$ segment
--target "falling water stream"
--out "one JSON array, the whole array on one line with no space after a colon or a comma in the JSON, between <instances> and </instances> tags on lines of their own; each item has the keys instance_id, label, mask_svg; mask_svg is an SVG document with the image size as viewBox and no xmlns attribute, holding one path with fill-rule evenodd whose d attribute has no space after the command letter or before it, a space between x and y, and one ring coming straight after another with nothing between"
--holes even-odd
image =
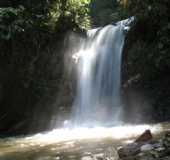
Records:
<instances>
[{"instance_id":1,"label":"falling water stream","mask_svg":"<svg viewBox=\"0 0 170 160\"><path fill-rule=\"evenodd\" d=\"M92 126L101 125L117 125L121 120L121 113L122 107L120 90L121 86L121 63L122 51L124 43L125 36L128 26L133 20L132 18L119 22L115 24L109 25L103 28L99 28L88 31L87 35L87 39L82 42L79 51L73 56L77 58L78 81L77 92L77 96L74 105L73 112L74 122L78 125Z\"/></svg>"}]
</instances>

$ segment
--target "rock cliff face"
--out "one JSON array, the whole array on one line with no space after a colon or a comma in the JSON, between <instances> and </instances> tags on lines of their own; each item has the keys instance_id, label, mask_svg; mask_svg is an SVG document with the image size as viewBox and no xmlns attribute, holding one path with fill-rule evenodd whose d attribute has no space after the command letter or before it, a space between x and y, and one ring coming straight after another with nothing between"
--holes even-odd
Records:
<instances>
[{"instance_id":1,"label":"rock cliff face","mask_svg":"<svg viewBox=\"0 0 170 160\"><path fill-rule=\"evenodd\" d=\"M165 55L169 52L166 52L163 56L161 51L158 48L158 41L159 36L156 36L156 32L159 32L159 29L155 28L151 28L151 22L145 17L143 20L139 19L135 25L131 29L128 34L126 38L126 42L124 48L122 72L122 89L124 90L125 104L131 109L135 112L136 111L133 115L140 118L140 114L148 115L142 120L141 116L141 121L164 121L168 120L170 111L168 106L170 105L169 97L170 89L168 83L170 79L169 74L168 75L170 66L166 62L167 60ZM159 58L161 55L161 61ZM139 117L137 114L138 111Z\"/></svg>"},{"instance_id":2,"label":"rock cliff face","mask_svg":"<svg viewBox=\"0 0 170 160\"><path fill-rule=\"evenodd\" d=\"M64 58L65 60L65 48L67 47L64 43L66 34L60 34L56 34L47 36L41 35L42 36L39 48L34 47L34 43L33 45L30 39L34 37L32 34L29 39L25 40L25 35L18 35L14 41L0 42L0 46L4 48L3 50L4 54L3 59L1 59L0 70L0 115L0 119L2 122L0 128L1 134L6 133L24 133L49 129L51 125L51 122L55 120L53 115L57 115L60 111L60 114L67 114L72 100L71 81L69 75L65 71ZM8 52L9 56L6 56ZM54 121L53 124L54 127Z\"/></svg>"}]
</instances>

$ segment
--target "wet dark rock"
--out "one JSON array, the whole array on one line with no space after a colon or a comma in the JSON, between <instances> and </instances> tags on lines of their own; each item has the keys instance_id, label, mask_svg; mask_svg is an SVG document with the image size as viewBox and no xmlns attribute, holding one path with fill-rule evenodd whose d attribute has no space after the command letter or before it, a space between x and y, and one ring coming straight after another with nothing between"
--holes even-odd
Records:
<instances>
[{"instance_id":1,"label":"wet dark rock","mask_svg":"<svg viewBox=\"0 0 170 160\"><path fill-rule=\"evenodd\" d=\"M119 153L120 158L126 157L130 157L138 154L139 152L140 154L140 148L142 144L136 143L131 143L133 144L129 144L124 147L123 147L118 150L118 155Z\"/></svg>"},{"instance_id":2,"label":"wet dark rock","mask_svg":"<svg viewBox=\"0 0 170 160\"><path fill-rule=\"evenodd\" d=\"M153 149L152 145L148 144L148 142L152 139L152 135L150 130L146 130L145 132L140 135L142 136L138 136L140 137L136 139L134 143L129 144L124 147L119 149L118 151L119 155L122 159L122 157L127 157L136 155L142 151L140 150L151 150Z\"/></svg>"},{"instance_id":3,"label":"wet dark rock","mask_svg":"<svg viewBox=\"0 0 170 160\"><path fill-rule=\"evenodd\" d=\"M164 137L163 140L163 144L164 146L169 148L170 150L170 131L169 131L167 132L166 132Z\"/></svg>"},{"instance_id":4,"label":"wet dark rock","mask_svg":"<svg viewBox=\"0 0 170 160\"><path fill-rule=\"evenodd\" d=\"M149 155L143 154L145 155L141 155L137 157L137 160L155 160L155 159L152 155L148 154Z\"/></svg>"},{"instance_id":5,"label":"wet dark rock","mask_svg":"<svg viewBox=\"0 0 170 160\"><path fill-rule=\"evenodd\" d=\"M122 160L170 160L170 132L165 133L165 134L162 139L161 137L159 140L152 140L149 138L144 138L146 137L142 135L148 135L149 135L148 133L146 134L146 130L145 133L140 136L137 140L138 140L138 142L136 141L133 143L127 145L118 150L118 153L121 159ZM147 136L150 137L152 136ZM147 141L144 141L145 140Z\"/></svg>"},{"instance_id":6,"label":"wet dark rock","mask_svg":"<svg viewBox=\"0 0 170 160\"><path fill-rule=\"evenodd\" d=\"M137 138L135 142L145 142L149 141L153 138L152 134L150 130L146 130L139 138Z\"/></svg>"}]
</instances>

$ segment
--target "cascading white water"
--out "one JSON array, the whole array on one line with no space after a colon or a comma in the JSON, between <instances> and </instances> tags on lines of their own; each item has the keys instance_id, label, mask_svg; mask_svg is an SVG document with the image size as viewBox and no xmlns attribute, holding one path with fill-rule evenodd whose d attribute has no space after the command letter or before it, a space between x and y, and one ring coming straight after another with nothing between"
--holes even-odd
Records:
<instances>
[{"instance_id":1,"label":"cascading white water","mask_svg":"<svg viewBox=\"0 0 170 160\"><path fill-rule=\"evenodd\" d=\"M74 58L77 58L78 77L77 94L73 109L73 113L74 121L77 125L94 126L99 125L112 125L116 123L121 120L121 97L120 93L121 81L121 64L122 50L124 43L125 35L125 31L129 22L129 18L128 20L121 21L113 25L109 25L103 28L99 28L88 31L88 35L87 39L82 42L80 49L74 56Z\"/></svg>"}]
</instances>

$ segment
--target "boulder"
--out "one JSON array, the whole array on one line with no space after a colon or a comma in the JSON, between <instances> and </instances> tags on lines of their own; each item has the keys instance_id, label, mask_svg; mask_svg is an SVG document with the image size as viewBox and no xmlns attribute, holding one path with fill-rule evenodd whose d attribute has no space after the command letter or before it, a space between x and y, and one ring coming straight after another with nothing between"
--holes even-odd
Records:
<instances>
[{"instance_id":1,"label":"boulder","mask_svg":"<svg viewBox=\"0 0 170 160\"><path fill-rule=\"evenodd\" d=\"M138 154L139 152L140 154L140 150L141 144L137 143L133 143L129 144L123 147L118 150L118 155L119 153L120 158L127 157L133 157L133 156Z\"/></svg>"},{"instance_id":2,"label":"boulder","mask_svg":"<svg viewBox=\"0 0 170 160\"><path fill-rule=\"evenodd\" d=\"M152 134L150 130L147 130L137 138L135 142L139 143L140 142L145 142L149 141L153 138Z\"/></svg>"},{"instance_id":3,"label":"boulder","mask_svg":"<svg viewBox=\"0 0 170 160\"><path fill-rule=\"evenodd\" d=\"M147 143L153 138L151 137L153 137L150 130L147 130L139 136L135 141L134 143L129 144L124 147L120 148L118 151L120 158L125 157L131 157L136 155L141 152L142 149L144 151L148 150L152 150L153 148L154 147L150 144Z\"/></svg>"},{"instance_id":4,"label":"boulder","mask_svg":"<svg viewBox=\"0 0 170 160\"><path fill-rule=\"evenodd\" d=\"M121 159L122 160L170 160L170 132L165 133L165 134L162 139L161 137L159 140L152 140L151 142L152 136L153 135L149 132L151 131L145 131L134 143L130 144L127 145L118 150L119 155Z\"/></svg>"}]
</instances>

